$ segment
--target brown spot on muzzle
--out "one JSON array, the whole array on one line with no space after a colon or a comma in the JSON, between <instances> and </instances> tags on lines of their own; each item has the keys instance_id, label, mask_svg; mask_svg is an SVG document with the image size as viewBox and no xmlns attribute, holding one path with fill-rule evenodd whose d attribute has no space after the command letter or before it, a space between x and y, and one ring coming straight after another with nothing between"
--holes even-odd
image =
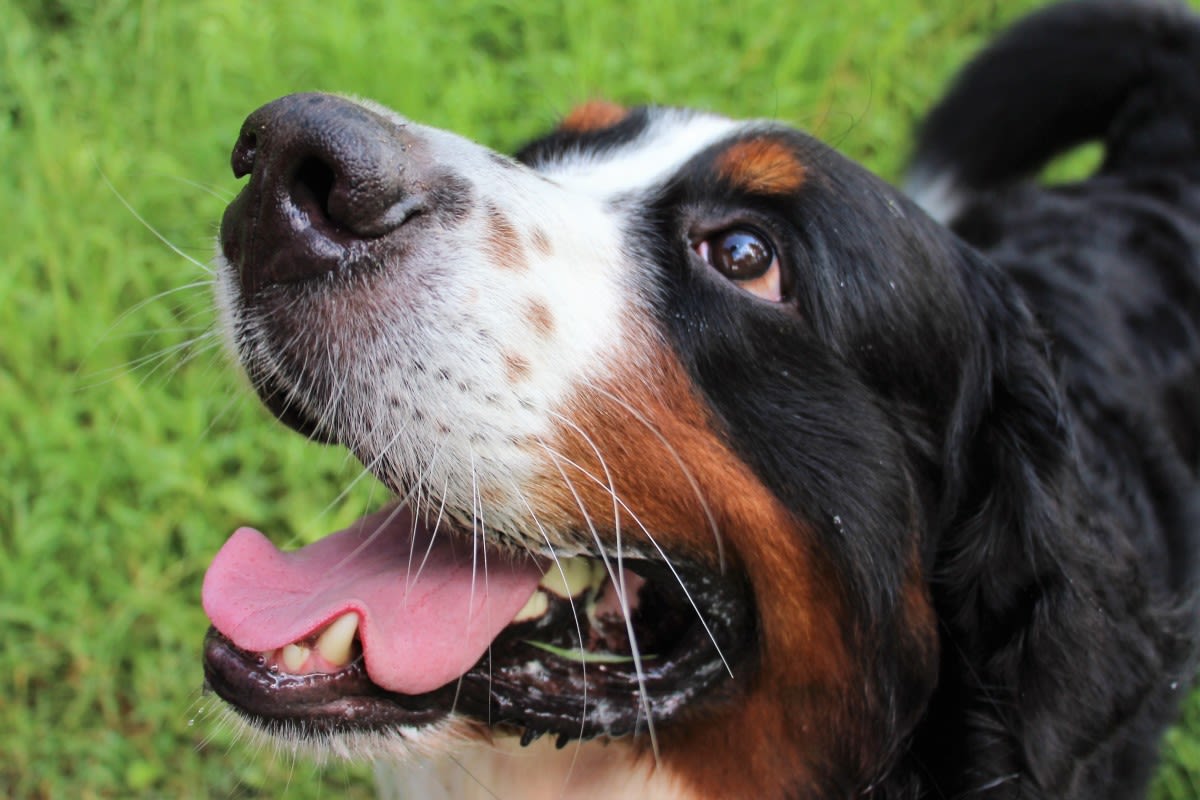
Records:
<instances>
[{"instance_id":1,"label":"brown spot on muzzle","mask_svg":"<svg viewBox=\"0 0 1200 800\"><path fill-rule=\"evenodd\" d=\"M553 251L553 247L549 237L545 231L539 227L535 227L530 236L531 241L538 254L544 257L550 256Z\"/></svg>"},{"instance_id":2,"label":"brown spot on muzzle","mask_svg":"<svg viewBox=\"0 0 1200 800\"><path fill-rule=\"evenodd\" d=\"M488 226L485 247L492 263L501 269L521 271L528 268L525 251L519 232L508 216L496 207L487 208Z\"/></svg>"},{"instance_id":3,"label":"brown spot on muzzle","mask_svg":"<svg viewBox=\"0 0 1200 800\"><path fill-rule=\"evenodd\" d=\"M605 129L614 126L626 118L629 114L629 109L619 104L604 100L592 100L576 107L563 119L559 126L560 130L576 133L586 133Z\"/></svg>"},{"instance_id":4,"label":"brown spot on muzzle","mask_svg":"<svg viewBox=\"0 0 1200 800\"><path fill-rule=\"evenodd\" d=\"M718 175L740 189L757 194L779 195L794 192L803 184L806 176L806 169L793 150L786 143L770 138L752 138L733 143L717 156L714 166Z\"/></svg>"},{"instance_id":5,"label":"brown spot on muzzle","mask_svg":"<svg viewBox=\"0 0 1200 800\"><path fill-rule=\"evenodd\" d=\"M528 378L531 372L531 366L529 360L519 354L509 353L505 353L503 359L506 376L510 384L520 383Z\"/></svg>"},{"instance_id":6,"label":"brown spot on muzzle","mask_svg":"<svg viewBox=\"0 0 1200 800\"><path fill-rule=\"evenodd\" d=\"M530 300L527 304L525 310L526 319L534 333L541 338L546 339L553 335L556 326L554 314L545 302L538 300Z\"/></svg>"}]
</instances>

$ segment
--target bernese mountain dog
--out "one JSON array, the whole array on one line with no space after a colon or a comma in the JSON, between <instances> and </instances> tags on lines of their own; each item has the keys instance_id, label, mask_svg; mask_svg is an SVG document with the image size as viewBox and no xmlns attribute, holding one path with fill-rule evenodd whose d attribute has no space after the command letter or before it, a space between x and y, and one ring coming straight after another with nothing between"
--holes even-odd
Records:
<instances>
[{"instance_id":1,"label":"bernese mountain dog","mask_svg":"<svg viewBox=\"0 0 1200 800\"><path fill-rule=\"evenodd\" d=\"M222 218L217 265L221 322L257 393L280 420L309 437L347 447L396 497L352 526L295 552L282 552L255 529L240 528L217 555L204 581L206 683L253 727L287 745L373 759L401 797L871 798L1133 798L1145 792L1162 734L1190 686L1197 665L1200 418L1200 23L1184 6L1152 1L1086 0L1053 6L1019 22L965 69L919 129L907 196L820 142L783 124L676 108L586 103L511 158L369 102L319 94L288 95L250 114L231 154L234 175L250 179ZM1089 139L1103 142L1103 162L1086 181L1046 188L1031 179L1055 155Z\"/></svg>"}]
</instances>

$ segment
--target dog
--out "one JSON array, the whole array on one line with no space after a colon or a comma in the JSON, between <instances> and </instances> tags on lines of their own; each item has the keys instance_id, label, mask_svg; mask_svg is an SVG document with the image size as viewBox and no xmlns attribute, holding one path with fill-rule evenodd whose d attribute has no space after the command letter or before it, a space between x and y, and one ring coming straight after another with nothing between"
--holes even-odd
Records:
<instances>
[{"instance_id":1,"label":"dog","mask_svg":"<svg viewBox=\"0 0 1200 800\"><path fill-rule=\"evenodd\" d=\"M675 108L587 102L511 158L369 102L313 93L283 97L250 114L231 154L235 176L250 178L220 222L217 300L224 328L258 396L282 422L314 440L346 446L396 497L349 528L289 554L244 527L218 553L204 580L206 684L252 725L287 745L382 761L393 791L408 797L885 798L1132 798L1145 793L1159 743L1197 669L1197 473L1200 439L1200 23L1182 5L1086 0L1046 8L1019 22L969 64L918 128L906 195L811 137L783 125ZM1031 179L1055 155L1090 139L1104 143L1103 162L1086 181L1047 188Z\"/></svg>"}]
</instances>

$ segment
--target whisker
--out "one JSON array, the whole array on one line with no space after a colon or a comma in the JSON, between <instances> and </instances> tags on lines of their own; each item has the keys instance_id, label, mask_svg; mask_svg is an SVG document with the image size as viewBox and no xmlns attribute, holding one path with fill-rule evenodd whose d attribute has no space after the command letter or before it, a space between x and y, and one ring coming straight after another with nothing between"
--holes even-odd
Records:
<instances>
[{"instance_id":1,"label":"whisker","mask_svg":"<svg viewBox=\"0 0 1200 800\"><path fill-rule=\"evenodd\" d=\"M169 376L195 358L216 348L220 344L217 331L208 330L182 342L160 349L118 366L96 371L82 378L91 382L80 383L74 388L78 392L89 391L108 384L131 371L140 369L149 364L155 365L138 381L139 388L166 363L171 363L172 357L181 352L188 352L187 357L180 360L173 366Z\"/></svg>"},{"instance_id":2,"label":"whisker","mask_svg":"<svg viewBox=\"0 0 1200 800\"><path fill-rule=\"evenodd\" d=\"M146 330L129 331L121 334L113 334L109 338L114 341L149 339L163 335L172 335L195 334L199 332L204 332L209 330L210 325L182 326L174 327L163 327ZM205 312L199 311L189 316L190 320L200 316Z\"/></svg>"},{"instance_id":3,"label":"whisker","mask_svg":"<svg viewBox=\"0 0 1200 800\"><path fill-rule=\"evenodd\" d=\"M646 715L648 735L656 764L660 763L660 753L652 715L649 705L644 668L629 612L628 599L620 587L617 587L617 595L625 621L636 676L639 687L641 706ZM538 438L539 443L551 457L566 486L573 496L596 545L599 555L616 587L618 581L594 524L574 484L563 469L553 450Z\"/></svg>"},{"instance_id":4,"label":"whisker","mask_svg":"<svg viewBox=\"0 0 1200 800\"><path fill-rule=\"evenodd\" d=\"M446 756L454 763L473 781L486 793L496 800L501 800L498 795L487 786L463 764L457 757L452 754Z\"/></svg>"},{"instance_id":5,"label":"whisker","mask_svg":"<svg viewBox=\"0 0 1200 800\"><path fill-rule=\"evenodd\" d=\"M185 260L209 274L215 274L214 270L206 264L185 252L145 219L126 199L122 193L118 190L105 173L101 169L100 174L103 181L132 216L172 251Z\"/></svg>"},{"instance_id":6,"label":"whisker","mask_svg":"<svg viewBox=\"0 0 1200 800\"><path fill-rule=\"evenodd\" d=\"M416 493L422 481L418 479L402 498L398 500L384 520L366 537L362 543L348 554L340 561L338 566L343 565L359 554L373 541L375 537L381 535L407 505ZM440 448L434 454L431 465L440 453ZM433 536L436 532L436 527L431 534L431 548Z\"/></svg>"},{"instance_id":7,"label":"whisker","mask_svg":"<svg viewBox=\"0 0 1200 800\"><path fill-rule=\"evenodd\" d=\"M418 580L424 568L433 549L434 539L437 535L442 521L444 517L444 513L447 505L448 485L444 485L442 494L442 498L437 517L433 526L429 528L430 534L429 541L421 562L418 566L416 575L412 577L412 581L405 584L409 587ZM409 569L411 573L411 565L412 557L411 548L412 544L410 544L410 550ZM413 542L415 545L415 536Z\"/></svg>"},{"instance_id":8,"label":"whisker","mask_svg":"<svg viewBox=\"0 0 1200 800\"><path fill-rule=\"evenodd\" d=\"M480 500L477 474L474 461L474 453L472 450L469 454L469 465L471 482L472 524L472 559L471 588L468 605L469 609L473 607L475 593L479 543L481 538L483 522L481 518ZM466 623L470 624L470 615Z\"/></svg>"},{"instance_id":9,"label":"whisker","mask_svg":"<svg viewBox=\"0 0 1200 800\"><path fill-rule=\"evenodd\" d=\"M701 486L674 446L637 408L623 398L600 386L592 385L591 389L603 395L621 406L636 420L655 436L671 456L690 486L705 516L716 545L719 571L724 572L726 564L725 559L724 541L714 515L704 496Z\"/></svg>"},{"instance_id":10,"label":"whisker","mask_svg":"<svg viewBox=\"0 0 1200 800\"><path fill-rule=\"evenodd\" d=\"M593 451L605 472L606 480L602 480L584 467L540 442L552 455L562 459L611 494L615 504L627 512L655 549L672 574L696 615L729 675L733 678L733 672L714 635L693 597L669 557L640 518L616 492L611 474L597 445L584 429L570 419L546 407L545 412L553 416L577 432ZM653 433L659 438L671 453L690 482L701 504L720 549L721 539L714 518L704 499L699 486L673 446L630 404L610 392L600 390L636 417ZM617 543L618 568L622 567L619 531L619 513L614 509L614 527L618 530ZM623 569L621 575L620 595L625 592ZM719 555L720 569L724 570L724 557L722 551Z\"/></svg>"},{"instance_id":11,"label":"whisker","mask_svg":"<svg viewBox=\"0 0 1200 800\"><path fill-rule=\"evenodd\" d=\"M303 394L301 387L292 380L286 378L280 366L259 344L257 335L252 331L246 333L244 338L252 340L242 356L247 360L253 360L253 370L248 362L244 367L248 376L255 373L275 379L269 383L273 387L269 393L264 393L265 378L260 378L254 381L255 391L263 396L265 400L281 400L280 415L285 415L301 404L299 399ZM307 437L309 441L315 441L315 434L309 433Z\"/></svg>"},{"instance_id":12,"label":"whisker","mask_svg":"<svg viewBox=\"0 0 1200 800\"><path fill-rule=\"evenodd\" d=\"M200 280L175 286L146 297L140 300L122 312L98 338L102 341L111 338L114 331L131 316L148 306L176 294L198 289L211 289L214 282L212 278L205 278ZM193 317L208 313L208 308L194 312ZM151 331L142 335L154 335L160 331Z\"/></svg>"},{"instance_id":13,"label":"whisker","mask_svg":"<svg viewBox=\"0 0 1200 800\"><path fill-rule=\"evenodd\" d=\"M335 506L339 505L364 478L373 474L374 470L386 457L404 433L407 427L401 427L380 450L379 454L373 458L369 464L364 465L357 475L343 489L320 513L317 517L322 517L331 511ZM420 485L419 479L416 485Z\"/></svg>"},{"instance_id":14,"label":"whisker","mask_svg":"<svg viewBox=\"0 0 1200 800\"><path fill-rule=\"evenodd\" d=\"M416 533L420 523L419 515L423 512L419 507L413 509L413 527L410 545L406 576L406 593L419 578L432 552L443 519L448 497L448 482L444 481L441 496L441 502L437 516L432 526L425 526L429 533L429 540L422 558L415 575L412 574L412 565L416 542ZM409 496L420 489L434 471L443 451L440 444L430 457L422 474L417 476L414 485L414 489L409 491Z\"/></svg>"},{"instance_id":15,"label":"whisker","mask_svg":"<svg viewBox=\"0 0 1200 800\"><path fill-rule=\"evenodd\" d=\"M701 612L698 605L667 554L637 515L621 498L617 497L617 502L631 517L654 548L675 579L688 602L695 612L698 619L729 675L733 678L733 672L713 633ZM569 458L551 448L546 448L553 458L561 459L598 485L605 489L606 484L598 477Z\"/></svg>"},{"instance_id":16,"label":"whisker","mask_svg":"<svg viewBox=\"0 0 1200 800\"><path fill-rule=\"evenodd\" d=\"M215 430L220 421L238 404L246 402L246 397L240 393L232 393L228 401L217 412L213 414L209 421L201 433L199 438L203 439Z\"/></svg>"},{"instance_id":17,"label":"whisker","mask_svg":"<svg viewBox=\"0 0 1200 800\"><path fill-rule=\"evenodd\" d=\"M475 465L475 457L473 449L469 454L469 463L471 479L472 525L472 562L471 585L468 603L468 616L465 624L470 628L474 606L480 553L482 550L482 560L484 591L485 597L488 593L486 529L483 517L482 500L479 488L478 474ZM491 645L490 642L487 649L488 657L487 662L488 676L487 680L490 694L493 683ZM491 626L491 610L489 605L485 603L484 612L487 617L485 624ZM487 712L488 716L487 725L491 725L491 706L489 702Z\"/></svg>"},{"instance_id":18,"label":"whisker","mask_svg":"<svg viewBox=\"0 0 1200 800\"><path fill-rule=\"evenodd\" d=\"M586 714L588 695L587 670L587 659L581 655L580 664L582 675L582 691L580 729L579 737L576 742L571 762L565 775L560 794L565 794L568 785L579 757L586 725ZM546 544L547 549L564 584L567 584L566 573L548 534L525 495L517 485L513 484L514 493L525 507ZM569 603L581 654L584 649L582 626L575 603L573 601Z\"/></svg>"},{"instance_id":19,"label":"whisker","mask_svg":"<svg viewBox=\"0 0 1200 800\"><path fill-rule=\"evenodd\" d=\"M207 277L201 279L174 286L143 298L126 309L116 318L109 328L109 333L127 319L146 307L177 294L203 289L211 292L215 282L213 278ZM206 307L192 312L191 317L196 317L209 314L211 310Z\"/></svg>"},{"instance_id":20,"label":"whisker","mask_svg":"<svg viewBox=\"0 0 1200 800\"><path fill-rule=\"evenodd\" d=\"M283 796L286 797L292 781L295 776L299 754L298 749L293 748L290 754L290 758L287 770L287 775L285 780Z\"/></svg>"},{"instance_id":21,"label":"whisker","mask_svg":"<svg viewBox=\"0 0 1200 800\"><path fill-rule=\"evenodd\" d=\"M212 185L203 183L184 177L167 173L151 173L149 177L160 177L178 182L207 194L220 201L226 205L236 197L236 193L218 189Z\"/></svg>"},{"instance_id":22,"label":"whisker","mask_svg":"<svg viewBox=\"0 0 1200 800\"><path fill-rule=\"evenodd\" d=\"M157 363L140 378L136 384L139 388L143 386L167 364L171 365L163 377L166 381L174 376L186 366L198 358L220 347L219 335L213 330L194 337L190 340L163 350L156 355ZM181 352L185 354L175 359L171 357Z\"/></svg>"}]
</instances>

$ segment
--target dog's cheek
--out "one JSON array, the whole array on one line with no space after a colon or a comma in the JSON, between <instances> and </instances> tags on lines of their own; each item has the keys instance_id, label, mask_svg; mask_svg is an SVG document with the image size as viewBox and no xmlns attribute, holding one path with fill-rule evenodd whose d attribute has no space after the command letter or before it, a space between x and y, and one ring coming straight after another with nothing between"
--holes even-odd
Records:
<instances>
[{"instance_id":1,"label":"dog's cheek","mask_svg":"<svg viewBox=\"0 0 1200 800\"><path fill-rule=\"evenodd\" d=\"M704 723L666 730L662 757L713 797L745 793L747 775L760 776L764 793L790 779L810 788L824 784L833 772L864 773L891 742L881 742L877 731L908 730L936 675L937 644L934 618L915 548L892 617L874 625L856 617L835 564L803 510L786 508L730 449L680 364L668 353L651 351L605 382L575 392L553 439L556 463L544 466L537 492L539 509L563 532L594 531L612 548L615 504L624 548L683 557L748 579L755 597L759 647L756 658L740 666L733 695L697 711ZM877 658L895 658L895 673L880 677L871 665Z\"/></svg>"}]
</instances>

